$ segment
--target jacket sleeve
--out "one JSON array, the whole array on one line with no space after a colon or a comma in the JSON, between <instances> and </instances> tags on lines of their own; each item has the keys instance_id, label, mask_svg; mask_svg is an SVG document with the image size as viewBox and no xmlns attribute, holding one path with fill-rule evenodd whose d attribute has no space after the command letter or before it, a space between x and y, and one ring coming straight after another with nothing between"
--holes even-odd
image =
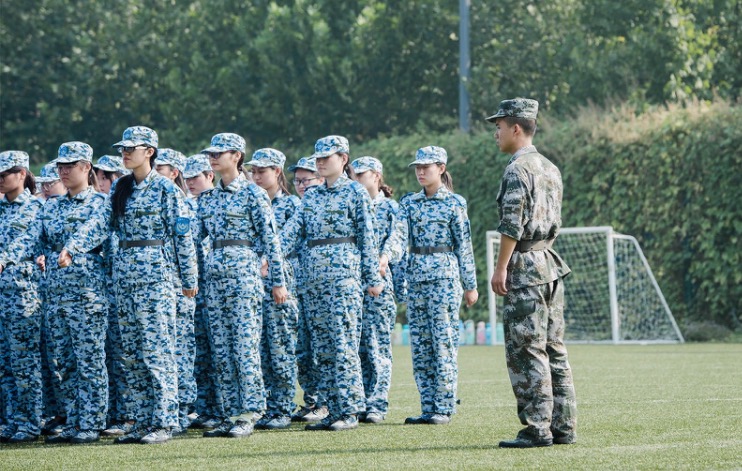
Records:
<instances>
[{"instance_id":1,"label":"jacket sleeve","mask_svg":"<svg viewBox=\"0 0 742 471\"><path fill-rule=\"evenodd\" d=\"M110 229L111 205L108 197L101 194L97 194L92 196L89 202L91 206L89 213L90 217L84 224L80 225L74 233L69 236L65 244L65 249L74 257L75 254L87 253L104 243L110 237Z\"/></svg>"},{"instance_id":2,"label":"jacket sleeve","mask_svg":"<svg viewBox=\"0 0 742 471\"><path fill-rule=\"evenodd\" d=\"M466 201L461 197L455 194L456 202L453 208L453 216L451 222L451 228L454 244L454 251L459 263L460 278L465 290L477 289L476 270L471 237L470 222L468 217Z\"/></svg>"},{"instance_id":3,"label":"jacket sleeve","mask_svg":"<svg viewBox=\"0 0 742 471\"><path fill-rule=\"evenodd\" d=\"M374 215L371 206L371 201L368 194L365 190L359 191L353 190L355 201L355 220L356 240L361 256L361 274L364 287L377 286L383 282L379 273L379 254L374 229Z\"/></svg>"},{"instance_id":4,"label":"jacket sleeve","mask_svg":"<svg viewBox=\"0 0 742 471\"><path fill-rule=\"evenodd\" d=\"M192 215L185 201L185 195L175 186L164 189L164 217L172 235L173 245L175 250L183 288L188 290L196 288L198 284L198 264L191 226Z\"/></svg>"},{"instance_id":5,"label":"jacket sleeve","mask_svg":"<svg viewBox=\"0 0 742 471\"><path fill-rule=\"evenodd\" d=\"M267 195L264 191L257 191L251 188L247 203L256 231L259 233L262 252L268 262L269 272L269 277L266 287L270 289L280 286L285 286L286 284L283 272L283 256L278 232L270 201Z\"/></svg>"}]
</instances>

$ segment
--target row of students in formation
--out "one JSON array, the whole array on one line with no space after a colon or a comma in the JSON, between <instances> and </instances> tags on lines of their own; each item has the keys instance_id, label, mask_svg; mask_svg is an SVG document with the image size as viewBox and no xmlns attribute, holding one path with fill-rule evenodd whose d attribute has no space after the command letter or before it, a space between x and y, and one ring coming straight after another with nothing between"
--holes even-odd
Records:
<instances>
[{"instance_id":1,"label":"row of students in formation","mask_svg":"<svg viewBox=\"0 0 742 471\"><path fill-rule=\"evenodd\" d=\"M92 148L83 142L62 143L56 159L41 171L41 198L34 196L35 184L25 151L0 152L0 303L0 365L3 411L0 421L0 439L13 443L33 441L43 432L50 443L89 443L103 435L116 435L115 443L161 443L194 427L204 428L204 437L246 437L257 429L282 429L293 421L307 421L306 430L345 430L357 427L359 421L379 424L387 415L392 363L391 330L405 289L414 374L421 398L421 414L404 421L411 424L445 424L456 410L458 315L462 299L471 307L478 298L466 201L452 190L445 149L433 146L418 149L413 166L422 190L394 201L384 180L382 163L369 156L350 161L348 140L338 135L317 140L314 154L289 167L299 197L290 194L284 170L285 155L272 148L259 149L245 162L245 140L237 134L217 134L203 153L190 157L158 146L158 134L145 126L126 128L122 140L113 145L122 157L102 156L94 166ZM304 392L304 405L294 411L297 381Z\"/></svg>"}]
</instances>

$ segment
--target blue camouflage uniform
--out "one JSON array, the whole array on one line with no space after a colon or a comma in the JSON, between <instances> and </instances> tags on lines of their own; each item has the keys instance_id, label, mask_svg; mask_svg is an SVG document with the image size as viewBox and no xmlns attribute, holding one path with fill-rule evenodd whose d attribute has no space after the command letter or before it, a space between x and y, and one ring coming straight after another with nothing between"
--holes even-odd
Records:
<instances>
[{"instance_id":1,"label":"blue camouflage uniform","mask_svg":"<svg viewBox=\"0 0 742 471\"><path fill-rule=\"evenodd\" d=\"M75 427L83 431L97 431L105 428L108 404L108 379L105 361L105 342L108 319L108 303L102 245L109 233L104 225L96 227L103 233L97 234L89 231L79 238L77 231L109 205L107 198L90 187L73 196L68 193L48 201L38 215L41 222L37 253L43 253L46 259L46 289L45 310L49 327L50 362L60 385L61 400L66 409L66 428ZM92 148L81 141L61 144L56 164L92 160ZM60 268L57 261L63 248L72 256L72 265Z\"/></svg>"},{"instance_id":2,"label":"blue camouflage uniform","mask_svg":"<svg viewBox=\"0 0 742 471\"><path fill-rule=\"evenodd\" d=\"M396 317L395 295L392 271L388 269L384 277L384 289L380 295L376 297L364 294L359 353L362 371L367 413L377 413L385 416L388 410L388 397L391 384L392 360L391 334ZM398 216L399 206L395 201L387 197L381 191L371 201L375 216L374 225L375 235L380 255L387 255L390 266L401 261L406 246L407 226ZM370 170L383 175L383 166L379 160L371 157L361 157L350 164L357 175Z\"/></svg>"},{"instance_id":3,"label":"blue camouflage uniform","mask_svg":"<svg viewBox=\"0 0 742 471\"><path fill-rule=\"evenodd\" d=\"M452 415L455 411L458 369L457 360L459 337L458 323L463 291L476 289L477 285L466 199L442 186L430 198L422 191L405 195L400 202L400 218L407 221L409 232L409 256L407 264L408 295L407 307L414 376L421 398L422 414ZM418 150L416 161L409 165L446 163L447 157L443 148L431 146Z\"/></svg>"},{"instance_id":4,"label":"blue camouflage uniform","mask_svg":"<svg viewBox=\"0 0 742 471\"><path fill-rule=\"evenodd\" d=\"M286 286L289 293L288 299L283 304L276 304L269 289L265 289L262 303L263 325L260 345L261 365L266 392L266 413L256 426L271 425L271 419L284 419L290 422L290 417L295 405L293 400L296 392L297 370L296 353L298 309L291 262L283 261ZM271 208L279 231L301 204L300 199L293 195L285 194L280 188L271 201ZM264 148L254 152L252 158L247 164L253 167L276 167L282 169L286 159L284 154L276 149Z\"/></svg>"},{"instance_id":5,"label":"blue camouflage uniform","mask_svg":"<svg viewBox=\"0 0 742 471\"><path fill-rule=\"evenodd\" d=\"M2 413L0 417L0 439L34 439L39 435L42 409L42 386L40 366L40 328L41 316L40 303L37 291L40 273L34 262L34 234L38 234L38 223L37 214L43 205L42 201L35 197L27 189L11 202L5 195L0 201L0 264L3 268L0 278L0 357L0 387L2 391ZM0 154L0 174L19 166L28 170L28 155L21 151L5 151Z\"/></svg>"},{"instance_id":6,"label":"blue camouflage uniform","mask_svg":"<svg viewBox=\"0 0 742 471\"><path fill-rule=\"evenodd\" d=\"M260 366L259 345L262 325L261 306L264 287L260 272L260 259L255 247L259 243L268 261L269 271L265 284L269 289L285 285L278 236L268 197L265 190L248 181L242 173L225 187L219 182L213 190L205 191L198 196L198 211L201 238L211 238L212 248L204 263L204 299L214 365L214 376L218 405L217 416L223 420L252 412L262 412L265 408L265 391Z\"/></svg>"},{"instance_id":7,"label":"blue camouflage uniform","mask_svg":"<svg viewBox=\"0 0 742 471\"><path fill-rule=\"evenodd\" d=\"M113 214L111 205L107 205L102 215L92 220L90 226L109 223L118 241L118 249L112 253L112 270L121 339L121 347L127 380L136 417L137 430L127 438L134 438L178 426L177 370L174 354L174 327L176 312L176 300L172 265L178 263L183 289L196 289L198 276L196 255L190 229L190 222L183 192L167 178L152 170L138 184L131 174L115 181L111 193L114 200L116 189L124 182L132 184L132 192L120 217ZM149 128L138 126L125 129L122 140L112 147L131 147L142 145L157 148L157 134Z\"/></svg>"},{"instance_id":8,"label":"blue camouflage uniform","mask_svg":"<svg viewBox=\"0 0 742 471\"><path fill-rule=\"evenodd\" d=\"M174 259L172 268L174 272L173 281L176 297L175 337L174 341L178 378L179 423L180 429L186 429L190 424L189 414L193 411L197 396L196 382L194 376L195 348L194 319L196 304L196 299L183 295L181 278L177 264ZM169 165L176 169L183 175L186 167L186 157L180 152L167 148L160 148L154 165ZM199 240L198 233L199 224L196 215L197 204L194 198L186 198L187 216L191 223L191 234L194 241Z\"/></svg>"},{"instance_id":9,"label":"blue camouflage uniform","mask_svg":"<svg viewBox=\"0 0 742 471\"><path fill-rule=\"evenodd\" d=\"M301 207L286 224L282 233L283 248L288 254L299 247L304 238L307 242L306 256L301 257L304 265L303 280L305 284L307 325L311 338L312 353L319 368L318 389L326 403L330 415L322 421L327 425L353 417L365 411L365 401L358 349L364 290L368 287L382 285L382 280L379 274L378 253L374 232L374 218L368 193L362 185L341 175L332 186L318 185L307 189ZM322 159L340 150L347 153L347 140L338 135L318 140L314 155ZM341 145L336 149L331 141L340 141ZM321 148L326 140L328 149Z\"/></svg>"}]
</instances>

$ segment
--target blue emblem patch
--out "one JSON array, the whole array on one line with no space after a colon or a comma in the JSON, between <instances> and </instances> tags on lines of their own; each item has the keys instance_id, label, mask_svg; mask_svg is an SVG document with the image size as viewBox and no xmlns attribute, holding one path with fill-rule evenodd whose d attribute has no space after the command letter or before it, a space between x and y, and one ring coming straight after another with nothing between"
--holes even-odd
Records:
<instances>
[{"instance_id":1,"label":"blue emblem patch","mask_svg":"<svg viewBox=\"0 0 742 471\"><path fill-rule=\"evenodd\" d=\"M175 231L177 235L184 235L188 233L190 229L190 222L189 218L179 217L176 221Z\"/></svg>"}]
</instances>

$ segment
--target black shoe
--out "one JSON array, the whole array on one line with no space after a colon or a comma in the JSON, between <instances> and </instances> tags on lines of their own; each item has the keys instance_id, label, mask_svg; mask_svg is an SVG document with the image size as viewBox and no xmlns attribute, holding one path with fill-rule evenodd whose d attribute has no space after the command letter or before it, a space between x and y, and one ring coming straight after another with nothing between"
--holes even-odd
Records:
<instances>
[{"instance_id":1,"label":"black shoe","mask_svg":"<svg viewBox=\"0 0 742 471\"><path fill-rule=\"evenodd\" d=\"M417 416L411 417L406 418L404 423L407 424L412 424L416 425L423 424L428 424L432 414L426 414L428 413Z\"/></svg>"},{"instance_id":2,"label":"black shoe","mask_svg":"<svg viewBox=\"0 0 742 471\"><path fill-rule=\"evenodd\" d=\"M114 439L113 443L118 445L119 444L130 444L139 443L143 436L149 432L143 428L141 429L134 429L131 431Z\"/></svg>"},{"instance_id":3,"label":"black shoe","mask_svg":"<svg viewBox=\"0 0 742 471\"><path fill-rule=\"evenodd\" d=\"M378 412L369 412L361 419L359 418L360 421L366 423L374 424L378 424L384 421L384 415Z\"/></svg>"},{"instance_id":4,"label":"black shoe","mask_svg":"<svg viewBox=\"0 0 742 471\"><path fill-rule=\"evenodd\" d=\"M510 441L502 441L498 444L500 448L523 448L546 447L553 445L553 440L550 438L531 438L523 436L520 436L515 439Z\"/></svg>"},{"instance_id":5,"label":"black shoe","mask_svg":"<svg viewBox=\"0 0 742 471\"><path fill-rule=\"evenodd\" d=\"M211 430L205 431L202 436L205 438L215 438L230 437L229 433L234 425L230 420L224 420L219 426Z\"/></svg>"},{"instance_id":6,"label":"black shoe","mask_svg":"<svg viewBox=\"0 0 742 471\"><path fill-rule=\"evenodd\" d=\"M310 431L317 431L330 430L330 426L331 426L333 422L330 418L325 418L318 422L312 423L305 426L305 430Z\"/></svg>"},{"instance_id":7,"label":"black shoe","mask_svg":"<svg viewBox=\"0 0 742 471\"><path fill-rule=\"evenodd\" d=\"M65 428L66 422L66 417L56 416L45 423L41 430L41 435L57 435L62 433Z\"/></svg>"},{"instance_id":8,"label":"black shoe","mask_svg":"<svg viewBox=\"0 0 742 471\"><path fill-rule=\"evenodd\" d=\"M558 445L568 445L575 444L576 442L576 435L572 434L567 434L569 435L554 435L553 440L553 444Z\"/></svg>"},{"instance_id":9,"label":"black shoe","mask_svg":"<svg viewBox=\"0 0 742 471\"><path fill-rule=\"evenodd\" d=\"M61 433L53 435L47 435L44 440L45 444L54 444L69 443L73 437L77 436L78 430L74 427L70 426L70 427L64 429Z\"/></svg>"}]
</instances>

